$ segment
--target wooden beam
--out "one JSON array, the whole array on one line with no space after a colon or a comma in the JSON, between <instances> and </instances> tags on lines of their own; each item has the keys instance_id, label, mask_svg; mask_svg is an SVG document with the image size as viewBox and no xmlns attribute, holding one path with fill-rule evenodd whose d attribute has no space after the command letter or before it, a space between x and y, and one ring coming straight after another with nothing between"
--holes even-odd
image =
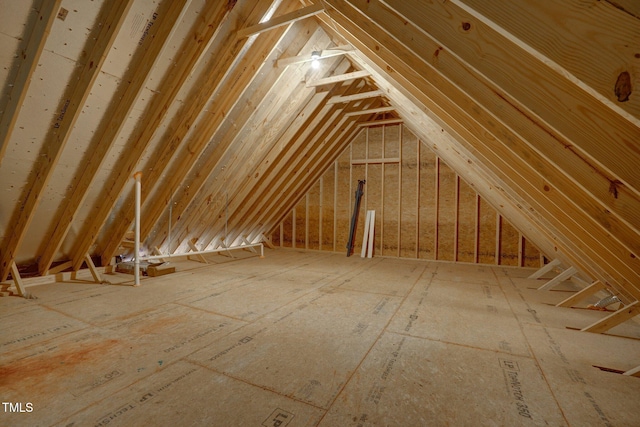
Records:
<instances>
[{"instance_id":1,"label":"wooden beam","mask_svg":"<svg viewBox=\"0 0 640 427\"><path fill-rule=\"evenodd\" d=\"M175 127L179 131L172 138L179 142L185 135L181 131L188 129L197 115L205 106L214 113L203 123L199 125L199 129L171 162L168 177L155 195L156 201L144 207L142 234L147 237L155 227L157 231L154 244L161 244L166 237L166 220L162 219L166 208L163 201L177 196L172 212L175 218L185 218L193 215L183 215L212 174L218 173L231 147L243 128L241 124L246 122L256 112L257 102L240 102L251 83L261 78L262 82L251 94L252 99L262 99L273 84L277 82L283 71L272 67L262 57L267 51L271 57L276 55L275 48L285 30L277 30L257 39L242 57L238 56L241 51L240 46L228 46L214 67L204 76L202 84L196 85L201 89L196 93L193 104L183 118L184 125ZM218 142L214 149L208 153L202 167L195 171L191 167L207 149L214 134L226 125L224 121L238 123L232 130L220 132L224 135ZM172 242L171 252L187 238L180 234L184 220L176 222L171 234L179 237ZM238 70L231 84L221 87L221 82L233 66ZM130 208L123 218L129 224L133 219L133 212ZM288 48L295 49L300 47L292 36ZM104 250L106 256L114 245L111 241ZM158 150L159 159L164 159L167 154L162 150ZM288 33L282 42L286 44L290 39ZM202 237L201 231L195 234ZM182 190L175 194L182 185ZM215 193L211 187L211 194Z\"/></svg>"},{"instance_id":2,"label":"wooden beam","mask_svg":"<svg viewBox=\"0 0 640 427\"><path fill-rule=\"evenodd\" d=\"M170 108L181 88L201 59L202 55L221 22L227 13L226 5L218 2L209 2L205 7L192 31L193 36L186 39L183 45L178 51L173 59L174 65L160 83L160 87L165 89L155 95L153 100L143 114L140 120L140 125L129 138L127 148L123 150L117 162L119 167L110 176L105 183L99 204L93 214L91 220L84 225L73 248L73 253L74 270L79 268L85 255L94 242L116 203L123 189L129 180L129 174L119 171L133 171L135 167ZM200 43L192 43L194 38Z\"/></svg>"},{"instance_id":3,"label":"wooden beam","mask_svg":"<svg viewBox=\"0 0 640 427\"><path fill-rule=\"evenodd\" d=\"M87 253L85 257L85 262L91 273L94 282L98 283L102 283L102 278L95 265L90 255L90 254Z\"/></svg>"},{"instance_id":4,"label":"wooden beam","mask_svg":"<svg viewBox=\"0 0 640 427\"><path fill-rule=\"evenodd\" d=\"M24 284L21 277L19 273L18 267L14 261L13 262L12 260L10 269L14 284L17 290L19 296L24 297L26 297L27 293L26 295Z\"/></svg>"},{"instance_id":5,"label":"wooden beam","mask_svg":"<svg viewBox=\"0 0 640 427\"><path fill-rule=\"evenodd\" d=\"M556 267L560 267L562 263L559 259L554 259L526 278L531 279L538 279L547 273L553 271Z\"/></svg>"},{"instance_id":6,"label":"wooden beam","mask_svg":"<svg viewBox=\"0 0 640 427\"><path fill-rule=\"evenodd\" d=\"M457 0L458 4L467 12L496 30L507 34L510 39L544 63L571 79L584 90L613 107L622 110L640 119L640 97L631 95L625 102L618 98L614 89L616 79L622 71L630 71L631 65L630 59L637 53L637 46L630 45L625 41L639 39L638 22L640 4L635 0L627 0L627 6L622 0L599 2L588 4L577 2L568 7L564 0L548 0L544 2L510 2L500 5L482 0ZM565 19L573 19L575 24L570 27L554 24ZM633 3L634 13L632 9L622 10Z\"/></svg>"},{"instance_id":7,"label":"wooden beam","mask_svg":"<svg viewBox=\"0 0 640 427\"><path fill-rule=\"evenodd\" d=\"M49 269L47 274L52 275L58 274L59 273L67 269L72 267L72 261L68 261L63 263L62 263L53 268Z\"/></svg>"},{"instance_id":8,"label":"wooden beam","mask_svg":"<svg viewBox=\"0 0 640 427\"><path fill-rule=\"evenodd\" d=\"M326 102L329 104L347 103L353 101L366 99L379 97L384 95L384 92L380 90L371 90L373 91L364 92L350 95L338 96L333 97Z\"/></svg>"},{"instance_id":9,"label":"wooden beam","mask_svg":"<svg viewBox=\"0 0 640 427\"><path fill-rule=\"evenodd\" d=\"M133 0L115 0L103 6L96 22L96 27L89 37L92 44L87 50L87 54L82 65L72 79L73 83L63 97L61 108L62 112L47 135L40 161L35 165L28 183L25 187L19 203L17 203L12 217L7 227L7 231L0 247L0 281L6 279L12 262L34 217L38 206L73 128L80 115L94 82L100 71L107 54L110 50Z\"/></svg>"},{"instance_id":10,"label":"wooden beam","mask_svg":"<svg viewBox=\"0 0 640 427\"><path fill-rule=\"evenodd\" d=\"M243 236L242 238L242 242L246 245L251 245L252 243L248 240L246 236ZM257 253L257 251L253 246L249 246L247 249L254 253Z\"/></svg>"},{"instance_id":11,"label":"wooden beam","mask_svg":"<svg viewBox=\"0 0 640 427\"><path fill-rule=\"evenodd\" d=\"M582 329L581 331L596 333L603 333L620 324L640 314L640 301L636 301L631 304L626 306L619 310L596 322Z\"/></svg>"},{"instance_id":12,"label":"wooden beam","mask_svg":"<svg viewBox=\"0 0 640 427\"><path fill-rule=\"evenodd\" d=\"M287 57L277 60L276 65L278 67L285 67L296 64L313 61L314 59L323 59L327 58L346 54L352 52L353 48L348 45L343 46L338 46L334 48L330 48L320 51L320 56L317 58L312 58L312 53L291 57Z\"/></svg>"},{"instance_id":13,"label":"wooden beam","mask_svg":"<svg viewBox=\"0 0 640 427\"><path fill-rule=\"evenodd\" d=\"M365 127L380 126L385 125L400 124L404 123L404 120L400 118L396 119L393 119L375 120L363 122L358 122L358 127Z\"/></svg>"},{"instance_id":14,"label":"wooden beam","mask_svg":"<svg viewBox=\"0 0 640 427\"><path fill-rule=\"evenodd\" d=\"M638 377L640 377L640 366L637 366L637 367L624 372L623 375Z\"/></svg>"},{"instance_id":15,"label":"wooden beam","mask_svg":"<svg viewBox=\"0 0 640 427\"><path fill-rule=\"evenodd\" d=\"M586 287L562 301L555 305L558 307L572 307L573 305L606 288L606 286L600 281L596 280L593 283Z\"/></svg>"},{"instance_id":16,"label":"wooden beam","mask_svg":"<svg viewBox=\"0 0 640 427\"><path fill-rule=\"evenodd\" d=\"M387 107L382 107L353 111L345 114L347 117L358 116L374 114L387 112L391 112L395 111L395 107L389 106Z\"/></svg>"},{"instance_id":17,"label":"wooden beam","mask_svg":"<svg viewBox=\"0 0 640 427\"><path fill-rule=\"evenodd\" d=\"M372 164L399 164L401 159L398 157L394 157L396 158L382 158L360 159L352 159L351 161L351 165Z\"/></svg>"},{"instance_id":18,"label":"wooden beam","mask_svg":"<svg viewBox=\"0 0 640 427\"><path fill-rule=\"evenodd\" d=\"M306 87L314 87L332 84L366 77L370 75L370 73L366 71L362 70L363 71L358 71L342 74L332 76L313 80L306 82Z\"/></svg>"},{"instance_id":19,"label":"wooden beam","mask_svg":"<svg viewBox=\"0 0 640 427\"><path fill-rule=\"evenodd\" d=\"M197 254L193 256L187 254L187 258L192 260L192 257L196 257L198 262L205 263L203 264L208 264L208 262L205 257L201 254ZM200 250L196 247L195 242L196 239L192 239L187 242L190 248L193 252L199 252Z\"/></svg>"},{"instance_id":20,"label":"wooden beam","mask_svg":"<svg viewBox=\"0 0 640 427\"><path fill-rule=\"evenodd\" d=\"M254 35L286 25L288 25L299 20L314 16L324 11L324 7L321 2L313 5L273 18L268 21L261 23L239 30L237 34L238 39L240 39Z\"/></svg>"},{"instance_id":21,"label":"wooden beam","mask_svg":"<svg viewBox=\"0 0 640 427\"><path fill-rule=\"evenodd\" d=\"M8 101L0 118L0 166L12 134L16 121L21 109L35 70L38 63L53 22L56 17L62 0L54 0L52 1L43 1L37 16L29 33L26 37L26 47L21 53L22 60L14 80L7 85L10 89L7 95Z\"/></svg>"},{"instance_id":22,"label":"wooden beam","mask_svg":"<svg viewBox=\"0 0 640 427\"><path fill-rule=\"evenodd\" d=\"M571 265L570 267L563 271L553 278L538 288L538 290L548 290L555 286L563 281L567 280L574 275L578 273L577 269Z\"/></svg>"},{"instance_id":23,"label":"wooden beam","mask_svg":"<svg viewBox=\"0 0 640 427\"><path fill-rule=\"evenodd\" d=\"M127 73L121 81L118 91L107 111L95 134L95 141L91 144L89 160L81 165L71 193L62 203L61 213L56 222L53 230L48 233L49 237L38 261L38 268L41 275L46 275L52 262L70 229L76 214L88 194L89 189L95 177L122 129L132 109L159 57L162 50L182 12L186 0L164 1L162 7L158 12L160 19L158 23L149 29L149 35L145 39L141 48L141 54L135 55Z\"/></svg>"},{"instance_id":24,"label":"wooden beam","mask_svg":"<svg viewBox=\"0 0 640 427\"><path fill-rule=\"evenodd\" d=\"M270 238L269 238L263 233L261 233L261 240L267 247L271 249L275 249L275 247L272 242Z\"/></svg>"}]
</instances>

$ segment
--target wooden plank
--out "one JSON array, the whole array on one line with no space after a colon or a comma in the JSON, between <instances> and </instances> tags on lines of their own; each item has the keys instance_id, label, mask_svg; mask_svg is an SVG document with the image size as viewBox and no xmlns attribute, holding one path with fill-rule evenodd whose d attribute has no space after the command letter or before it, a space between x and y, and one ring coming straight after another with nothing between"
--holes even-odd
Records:
<instances>
[{"instance_id":1,"label":"wooden plank","mask_svg":"<svg viewBox=\"0 0 640 427\"><path fill-rule=\"evenodd\" d=\"M352 47L348 45L343 46L338 46L319 51L320 53L319 58L312 57L312 53L291 57L287 57L279 59L276 63L276 67L281 67L283 68L292 65L313 61L314 59L323 59L332 57L337 56L344 55L353 51Z\"/></svg>"},{"instance_id":2,"label":"wooden plank","mask_svg":"<svg viewBox=\"0 0 640 427\"><path fill-rule=\"evenodd\" d=\"M351 160L351 165L370 164L399 164L401 160L398 156L393 158L377 158L359 159L355 159Z\"/></svg>"},{"instance_id":3,"label":"wooden plank","mask_svg":"<svg viewBox=\"0 0 640 427\"><path fill-rule=\"evenodd\" d=\"M365 127L378 126L394 124L399 124L404 123L404 119L385 119L383 120L375 120L363 122L358 123L358 127Z\"/></svg>"},{"instance_id":4,"label":"wooden plank","mask_svg":"<svg viewBox=\"0 0 640 427\"><path fill-rule=\"evenodd\" d=\"M537 279L541 277L547 273L550 272L557 267L561 266L562 262L558 259L556 258L545 265L529 276L528 275L528 279Z\"/></svg>"},{"instance_id":5,"label":"wooden plank","mask_svg":"<svg viewBox=\"0 0 640 427\"><path fill-rule=\"evenodd\" d=\"M578 273L577 269L571 265L570 267L563 271L553 278L538 288L538 290L548 290L555 286L563 281L567 280L574 275Z\"/></svg>"},{"instance_id":6,"label":"wooden plank","mask_svg":"<svg viewBox=\"0 0 640 427\"><path fill-rule=\"evenodd\" d=\"M417 0L385 0L385 5L421 28L428 29L429 34L516 99L561 133L570 138L575 146L600 162L606 168L635 189L640 189L640 178L637 173L637 165L640 161L640 157L633 144L640 134L637 124L632 123L610 108L603 108L602 103L590 94L576 88L574 84L549 68L545 63L536 60L520 45L502 35L485 22L481 15L474 16L452 2L437 2L427 3ZM553 19L545 22L544 27L556 28L556 15ZM461 30L461 22L469 23L469 30ZM637 27L635 20L628 19L630 28ZM602 145L602 140L611 141L606 147ZM607 88L607 94L613 89L612 85ZM478 55L478 46L482 51L483 55ZM351 4L360 0L350 0ZM602 19L598 13L596 19Z\"/></svg>"},{"instance_id":7,"label":"wooden plank","mask_svg":"<svg viewBox=\"0 0 640 427\"><path fill-rule=\"evenodd\" d=\"M65 111L64 117L56 122L52 130L47 134L41 159L35 166L29 182L25 187L22 195L7 226L7 232L0 247L0 281L6 279L11 265L35 214L50 179L73 128L83 108L92 86L113 43L133 0L114 0L114 2L103 7L97 20L97 28L93 30L91 38L92 44L87 53L85 60L72 80L75 82L65 94L66 99L61 100Z\"/></svg>"},{"instance_id":8,"label":"wooden plank","mask_svg":"<svg viewBox=\"0 0 640 427\"><path fill-rule=\"evenodd\" d=\"M38 268L41 275L45 275L70 229L77 211L88 194L89 189L107 154L114 144L144 85L175 25L182 12L186 0L164 1L158 12L160 17L158 23L149 29L149 34L141 47L141 54L135 55L127 73L121 82L116 95L95 135L96 141L91 143L90 158L81 167L70 195L62 202L63 206L59 217L38 262Z\"/></svg>"},{"instance_id":9,"label":"wooden plank","mask_svg":"<svg viewBox=\"0 0 640 427\"><path fill-rule=\"evenodd\" d=\"M574 76L584 90L639 119L640 117L640 98L632 96L622 103L615 94L614 86L617 78L621 71L633 69L632 60L637 52L636 46L630 45L626 41L640 39L640 30L637 24L640 8L635 1L636 14L630 11L621 10L622 1L608 2L598 2L591 4L558 0L548 0L543 4L539 2L510 2L501 6L480 0L461 0L457 4L477 19L481 19L495 30L509 33L508 37L542 61L560 72ZM571 20L573 25L554 25L564 20ZM637 74L632 83L635 88L640 82Z\"/></svg>"},{"instance_id":10,"label":"wooden plank","mask_svg":"<svg viewBox=\"0 0 640 427\"><path fill-rule=\"evenodd\" d=\"M350 80L358 79L367 77L371 74L369 72L363 70L342 74L340 74L313 80L306 82L306 87L314 87L333 84Z\"/></svg>"},{"instance_id":11,"label":"wooden plank","mask_svg":"<svg viewBox=\"0 0 640 427\"><path fill-rule=\"evenodd\" d=\"M262 238L261 240L268 248L273 249L275 249L275 247L272 242L271 239L267 238L267 236L263 233L261 234Z\"/></svg>"},{"instance_id":12,"label":"wooden plank","mask_svg":"<svg viewBox=\"0 0 640 427\"><path fill-rule=\"evenodd\" d=\"M620 324L640 314L640 301L636 301L596 322L582 329L583 332L603 333Z\"/></svg>"},{"instance_id":13,"label":"wooden plank","mask_svg":"<svg viewBox=\"0 0 640 427\"><path fill-rule=\"evenodd\" d=\"M395 111L395 108L391 106L387 107L383 107L366 109L353 111L344 114L348 117L365 115L382 113Z\"/></svg>"},{"instance_id":14,"label":"wooden plank","mask_svg":"<svg viewBox=\"0 0 640 427\"><path fill-rule=\"evenodd\" d=\"M459 241L459 231L460 209L460 178L458 174L455 174L455 183L454 198L455 202L454 213L454 226L453 259L456 263L459 259L458 255Z\"/></svg>"},{"instance_id":15,"label":"wooden plank","mask_svg":"<svg viewBox=\"0 0 640 427\"><path fill-rule=\"evenodd\" d=\"M198 262L205 263L203 264L208 264L208 262L205 257L201 254L197 254L194 256L190 256L187 252L188 258L188 259L192 259L192 257L196 257ZM196 247L195 242L194 240L190 240L189 239L188 244L190 248L193 252L198 252L201 250Z\"/></svg>"},{"instance_id":16,"label":"wooden plank","mask_svg":"<svg viewBox=\"0 0 640 427\"><path fill-rule=\"evenodd\" d=\"M208 3L196 25L192 30L192 37L201 43L192 43L190 37L185 41L185 45L179 50L174 59L174 66L162 80L159 86L167 89L155 95L154 99L144 113L141 119L139 128L133 133L129 139L127 147L122 153L118 161L119 170L132 171L138 162L183 85L201 59L203 53L217 29L219 24L227 13L226 5L217 3ZM94 213L91 221L85 224L80 233L81 238L76 241L73 250L74 269L79 268L85 254L94 242L117 201L118 197L129 179L128 174L114 171L105 184L99 207Z\"/></svg>"},{"instance_id":17,"label":"wooden plank","mask_svg":"<svg viewBox=\"0 0 640 427\"><path fill-rule=\"evenodd\" d=\"M574 294L562 301L555 305L558 307L571 307L581 301L585 299L606 288L606 285L601 282L597 280L596 281Z\"/></svg>"},{"instance_id":18,"label":"wooden plank","mask_svg":"<svg viewBox=\"0 0 640 427\"><path fill-rule=\"evenodd\" d=\"M246 236L243 236L242 238L242 242L246 245L251 245L252 243L248 240ZM247 249L254 253L257 253L257 251L254 246L249 246Z\"/></svg>"},{"instance_id":19,"label":"wooden plank","mask_svg":"<svg viewBox=\"0 0 640 427\"><path fill-rule=\"evenodd\" d=\"M369 230L366 231L369 233L367 245L368 243L367 254L367 258L372 258L373 256L374 249L375 231L375 211L373 210L369 212L371 212L371 218L369 224Z\"/></svg>"},{"instance_id":20,"label":"wooden plank","mask_svg":"<svg viewBox=\"0 0 640 427\"><path fill-rule=\"evenodd\" d=\"M17 73L13 82L7 82L10 88L7 94L8 101L0 117L0 166L11 137L16 121L21 109L33 75L39 60L52 25L60 7L61 0L43 1L32 28L28 32L25 49L21 53L22 60Z\"/></svg>"},{"instance_id":21,"label":"wooden plank","mask_svg":"<svg viewBox=\"0 0 640 427\"><path fill-rule=\"evenodd\" d=\"M640 366L637 366L637 367L624 372L623 375L631 376L640 377Z\"/></svg>"},{"instance_id":22,"label":"wooden plank","mask_svg":"<svg viewBox=\"0 0 640 427\"><path fill-rule=\"evenodd\" d=\"M24 297L26 297L27 293L26 295L24 284L21 277L19 273L18 267L14 261L13 262L12 260L10 269L14 284L17 290L19 296Z\"/></svg>"},{"instance_id":23,"label":"wooden plank","mask_svg":"<svg viewBox=\"0 0 640 427\"><path fill-rule=\"evenodd\" d=\"M367 253L367 249L368 247L367 243L370 236L371 211L367 209L366 214L364 229L363 238L361 249L361 258L365 258Z\"/></svg>"},{"instance_id":24,"label":"wooden plank","mask_svg":"<svg viewBox=\"0 0 640 427\"><path fill-rule=\"evenodd\" d=\"M240 39L254 35L290 24L299 20L314 16L324 11L324 6L320 3L318 3L307 7L304 7L296 11L292 12L273 18L268 21L264 22L248 27L242 29L237 32L238 39Z\"/></svg>"},{"instance_id":25,"label":"wooden plank","mask_svg":"<svg viewBox=\"0 0 640 427\"><path fill-rule=\"evenodd\" d=\"M86 254L85 258L85 262L91 273L94 282L98 283L102 283L102 278L93 261L90 255L91 254Z\"/></svg>"},{"instance_id":26,"label":"wooden plank","mask_svg":"<svg viewBox=\"0 0 640 427\"><path fill-rule=\"evenodd\" d=\"M351 95L335 96L328 100L327 103L330 104L346 103L354 101L366 99L379 97L384 95L384 92L377 90L372 91L364 92Z\"/></svg>"},{"instance_id":27,"label":"wooden plank","mask_svg":"<svg viewBox=\"0 0 640 427\"><path fill-rule=\"evenodd\" d=\"M59 273L67 269L72 267L72 261L68 261L60 264L53 268L50 268L47 274L52 275L58 274Z\"/></svg>"},{"instance_id":28,"label":"wooden plank","mask_svg":"<svg viewBox=\"0 0 640 427\"><path fill-rule=\"evenodd\" d=\"M502 225L502 216L496 211L496 224L495 247L495 264L500 266L501 261L500 257L501 253Z\"/></svg>"}]
</instances>

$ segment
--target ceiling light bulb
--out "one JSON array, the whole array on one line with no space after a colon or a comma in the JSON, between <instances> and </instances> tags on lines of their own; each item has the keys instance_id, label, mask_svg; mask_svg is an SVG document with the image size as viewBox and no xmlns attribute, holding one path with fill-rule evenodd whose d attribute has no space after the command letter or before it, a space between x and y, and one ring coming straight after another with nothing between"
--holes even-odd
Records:
<instances>
[{"instance_id":1,"label":"ceiling light bulb","mask_svg":"<svg viewBox=\"0 0 640 427\"><path fill-rule=\"evenodd\" d=\"M315 69L319 68L320 64L319 65L319 60L321 56L321 51L313 51L311 55L312 62L311 64L314 69Z\"/></svg>"}]
</instances>

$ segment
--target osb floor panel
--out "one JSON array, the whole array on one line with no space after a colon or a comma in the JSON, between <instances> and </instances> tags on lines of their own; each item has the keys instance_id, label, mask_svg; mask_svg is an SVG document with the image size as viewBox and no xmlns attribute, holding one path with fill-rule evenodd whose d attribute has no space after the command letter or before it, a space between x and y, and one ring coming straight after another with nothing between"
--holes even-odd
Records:
<instances>
[{"instance_id":1,"label":"osb floor panel","mask_svg":"<svg viewBox=\"0 0 640 427\"><path fill-rule=\"evenodd\" d=\"M209 265L188 261L173 262L178 272L155 278L144 278L140 287L131 287L131 276L120 274L104 275L111 285L78 281L29 287L36 299L0 297L0 370L0 425L120 426L165 425L248 426L312 426L549 425L640 426L640 379L603 371L593 365L624 371L640 365L640 323L634 319L601 335L574 330L593 323L609 313L553 307L578 288L565 282L552 291L536 291L544 281L525 279L530 270L487 266L361 257L290 250L268 250L264 260L247 253L235 258L211 257Z\"/></svg>"}]
</instances>

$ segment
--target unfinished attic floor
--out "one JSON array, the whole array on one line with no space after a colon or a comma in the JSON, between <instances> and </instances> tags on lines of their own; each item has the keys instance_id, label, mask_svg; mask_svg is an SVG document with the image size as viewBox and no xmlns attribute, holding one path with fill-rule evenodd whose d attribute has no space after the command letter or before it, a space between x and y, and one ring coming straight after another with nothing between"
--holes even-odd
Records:
<instances>
[{"instance_id":1,"label":"unfinished attic floor","mask_svg":"<svg viewBox=\"0 0 640 427\"><path fill-rule=\"evenodd\" d=\"M568 296L566 291L535 291L541 282L524 278L533 270L382 258L364 259L329 253L269 250L264 260L254 256L231 260L213 254L209 266L189 261L177 263L178 273L143 280L141 288L71 281L28 288L37 299L0 298L0 395L3 402L20 403L23 413L12 413L6 404L0 412L0 426L168 425L243 426L349 426L514 425L640 426L640 379L603 371L593 365L625 371L640 365L640 324L633 320L611 330L606 336L572 330L590 324L608 313L550 306ZM131 281L131 276L116 274L104 276L113 284Z\"/></svg>"}]
</instances>

